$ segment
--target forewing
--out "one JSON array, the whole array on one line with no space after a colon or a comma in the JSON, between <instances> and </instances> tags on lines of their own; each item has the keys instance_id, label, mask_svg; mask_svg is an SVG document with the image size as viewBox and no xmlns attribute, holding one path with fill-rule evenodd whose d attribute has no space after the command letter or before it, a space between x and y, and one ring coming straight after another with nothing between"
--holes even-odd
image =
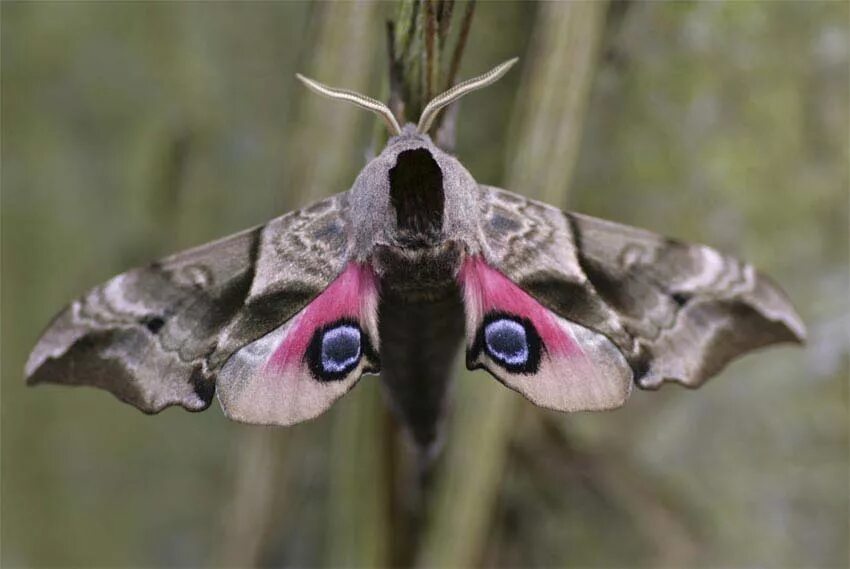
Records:
<instances>
[{"instance_id":1,"label":"forewing","mask_svg":"<svg viewBox=\"0 0 850 569\"><path fill-rule=\"evenodd\" d=\"M634 372L635 381L643 388L656 388L665 380L674 380L694 388L722 369L732 359L748 351L777 342L803 341L805 328L785 295L774 283L747 264L702 245L691 245L664 238L651 232L579 214L562 212L556 208L495 188L481 187L481 196L485 252L488 262L539 302L562 317L606 336L619 348Z\"/></svg>"},{"instance_id":2,"label":"forewing","mask_svg":"<svg viewBox=\"0 0 850 569\"><path fill-rule=\"evenodd\" d=\"M346 263L347 247L346 194L341 194L275 219L267 224L127 272L89 291L55 317L36 345L25 367L29 384L50 383L98 386L150 414L172 405L180 405L190 410L201 410L210 405L215 389L215 380L222 366L236 350L262 337L291 319L338 276Z\"/></svg>"}]
</instances>

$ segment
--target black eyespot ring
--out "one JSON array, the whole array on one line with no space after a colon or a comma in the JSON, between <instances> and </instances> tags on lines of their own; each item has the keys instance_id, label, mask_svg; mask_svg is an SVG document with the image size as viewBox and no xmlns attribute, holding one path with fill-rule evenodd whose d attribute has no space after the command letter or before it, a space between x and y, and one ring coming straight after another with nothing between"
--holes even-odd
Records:
<instances>
[{"instance_id":1,"label":"black eyespot ring","mask_svg":"<svg viewBox=\"0 0 850 569\"><path fill-rule=\"evenodd\" d=\"M318 380L324 382L343 380L353 370L358 366L364 355L372 362L377 362L377 356L372 348L368 338L356 320L348 318L339 320L321 327L315 331L305 353L306 362L312 374ZM375 371L371 369L363 371Z\"/></svg>"},{"instance_id":2,"label":"black eyespot ring","mask_svg":"<svg viewBox=\"0 0 850 569\"><path fill-rule=\"evenodd\" d=\"M510 373L525 374L533 374L538 371L543 347L541 339L536 329L529 319L506 313L494 311L486 314L476 336L475 340L468 354L468 364L475 361L483 350L495 363Z\"/></svg>"}]
</instances>

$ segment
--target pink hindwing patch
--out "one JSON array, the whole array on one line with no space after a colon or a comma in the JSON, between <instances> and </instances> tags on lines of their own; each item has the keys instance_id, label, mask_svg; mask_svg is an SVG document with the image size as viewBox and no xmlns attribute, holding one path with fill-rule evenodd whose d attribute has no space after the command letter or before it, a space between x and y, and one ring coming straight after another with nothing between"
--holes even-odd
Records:
<instances>
[{"instance_id":1,"label":"pink hindwing patch","mask_svg":"<svg viewBox=\"0 0 850 569\"><path fill-rule=\"evenodd\" d=\"M559 316L542 305L502 274L488 265L480 256L465 259L458 276L463 292L466 315L467 345L467 361L470 368L483 367L508 386L518 391L540 406L565 411L609 409L622 405L630 393L633 375L621 352L604 336Z\"/></svg>"},{"instance_id":2,"label":"pink hindwing patch","mask_svg":"<svg viewBox=\"0 0 850 569\"><path fill-rule=\"evenodd\" d=\"M352 387L363 373L377 371L379 366L377 314L378 300L378 280L368 265L351 262L337 278L318 296L282 326L236 352L223 367L219 379L219 399L227 415L234 419L257 423L288 425L317 416Z\"/></svg>"},{"instance_id":3,"label":"pink hindwing patch","mask_svg":"<svg viewBox=\"0 0 850 569\"><path fill-rule=\"evenodd\" d=\"M369 342L369 335L377 341L377 309L378 297L377 280L370 267L356 263L349 263L344 271L316 298L296 316L293 327L270 357L267 364L267 371L272 373L284 371L293 366L301 365L311 343L322 330L333 330L337 322L342 330L353 330L359 328ZM339 336L347 334L343 332Z\"/></svg>"}]
</instances>

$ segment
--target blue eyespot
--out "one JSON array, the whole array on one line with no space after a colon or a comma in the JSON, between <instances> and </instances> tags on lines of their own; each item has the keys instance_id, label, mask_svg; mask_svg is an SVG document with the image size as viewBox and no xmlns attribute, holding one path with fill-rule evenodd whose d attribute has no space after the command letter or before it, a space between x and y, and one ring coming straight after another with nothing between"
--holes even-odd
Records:
<instances>
[{"instance_id":1,"label":"blue eyespot","mask_svg":"<svg viewBox=\"0 0 850 569\"><path fill-rule=\"evenodd\" d=\"M528 318L501 311L494 311L486 314L467 355L467 365L472 369L489 366L478 358L483 353L489 358L489 362L498 366L511 373L529 375L537 373L541 360L541 354L545 348L533 323Z\"/></svg>"},{"instance_id":2,"label":"blue eyespot","mask_svg":"<svg viewBox=\"0 0 850 569\"><path fill-rule=\"evenodd\" d=\"M322 338L321 351L321 362L323 370L327 373L345 373L354 367L360 358L361 352L361 332L357 326L344 324L337 327L326 330Z\"/></svg>"},{"instance_id":3,"label":"blue eyespot","mask_svg":"<svg viewBox=\"0 0 850 569\"><path fill-rule=\"evenodd\" d=\"M375 373L381 369L378 355L371 346L368 336L364 334L357 321L351 318L343 318L317 329L314 333L304 355L304 360L313 377L320 382L342 381L365 360L364 373Z\"/></svg>"},{"instance_id":4,"label":"blue eyespot","mask_svg":"<svg viewBox=\"0 0 850 569\"><path fill-rule=\"evenodd\" d=\"M484 330L484 339L488 353L494 358L510 366L522 366L528 362L529 356L529 347L525 327L519 322L508 319L498 319L487 324Z\"/></svg>"}]
</instances>

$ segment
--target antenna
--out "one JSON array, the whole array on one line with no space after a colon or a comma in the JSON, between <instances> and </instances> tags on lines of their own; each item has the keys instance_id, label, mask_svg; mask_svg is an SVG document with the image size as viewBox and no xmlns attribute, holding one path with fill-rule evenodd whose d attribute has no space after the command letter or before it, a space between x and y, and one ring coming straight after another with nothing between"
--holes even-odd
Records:
<instances>
[{"instance_id":1,"label":"antenna","mask_svg":"<svg viewBox=\"0 0 850 569\"><path fill-rule=\"evenodd\" d=\"M517 56L501 64L484 74L462 82L458 84L432 99L426 106L421 115L417 128L418 132L425 134L429 130L440 111L447 106L469 93L490 85L499 79L518 61Z\"/></svg>"},{"instance_id":2,"label":"antenna","mask_svg":"<svg viewBox=\"0 0 850 569\"><path fill-rule=\"evenodd\" d=\"M330 87L300 74L296 74L297 78L313 91L328 98L340 100L350 103L374 113L384 120L388 127L391 135L394 136L401 134L401 127L389 107L377 100L367 96L348 90Z\"/></svg>"}]
</instances>

